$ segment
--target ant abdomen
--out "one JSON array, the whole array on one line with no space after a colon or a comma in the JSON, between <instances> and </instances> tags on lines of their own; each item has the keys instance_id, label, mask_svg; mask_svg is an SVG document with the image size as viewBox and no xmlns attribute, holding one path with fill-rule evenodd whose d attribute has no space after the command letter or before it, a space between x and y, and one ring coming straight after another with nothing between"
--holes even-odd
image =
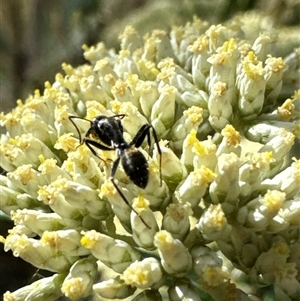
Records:
<instances>
[{"instance_id":1,"label":"ant abdomen","mask_svg":"<svg viewBox=\"0 0 300 301\"><path fill-rule=\"evenodd\" d=\"M145 157L137 148L133 147L131 147L125 152L121 155L121 163L125 172L133 183L139 187L144 189L147 185L148 184L149 172L148 163Z\"/></svg>"}]
</instances>

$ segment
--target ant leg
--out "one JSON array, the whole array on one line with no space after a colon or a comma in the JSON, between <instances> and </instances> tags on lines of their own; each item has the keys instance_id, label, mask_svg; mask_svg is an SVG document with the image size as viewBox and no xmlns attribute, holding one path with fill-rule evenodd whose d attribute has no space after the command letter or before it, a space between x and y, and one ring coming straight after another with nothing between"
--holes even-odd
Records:
<instances>
[{"instance_id":1,"label":"ant leg","mask_svg":"<svg viewBox=\"0 0 300 301\"><path fill-rule=\"evenodd\" d=\"M162 163L162 153L160 148L159 143L156 132L153 126L151 124L152 132L154 139L157 149L159 156L159 163L160 179L160 186L162 186L162 173L161 169ZM150 137L150 133L148 132L147 136ZM150 138L147 139L150 140Z\"/></svg>"},{"instance_id":2,"label":"ant leg","mask_svg":"<svg viewBox=\"0 0 300 301\"><path fill-rule=\"evenodd\" d=\"M114 161L113 165L110 179L115 188L123 200L136 215L140 218L144 225L150 229L152 229L151 228L138 213L132 206L126 198L122 191L121 190L116 183L114 177L118 166L120 161L120 157L119 157Z\"/></svg>"},{"instance_id":3,"label":"ant leg","mask_svg":"<svg viewBox=\"0 0 300 301\"><path fill-rule=\"evenodd\" d=\"M96 152L94 148L91 146L93 146L99 149L109 151L114 150L114 149L101 144L96 141L92 139L84 137L83 140L82 144L85 143L86 145L95 156L102 161L103 161L106 166L107 167L108 167L106 161L99 156Z\"/></svg>"},{"instance_id":4,"label":"ant leg","mask_svg":"<svg viewBox=\"0 0 300 301\"><path fill-rule=\"evenodd\" d=\"M72 123L76 129L77 132L79 137L80 144L81 146L84 142L82 138L81 134L78 127L74 121L72 120L75 119L79 119L87 121L91 123L92 124L91 120L86 119L78 116L71 116L73 115L69 116L68 118Z\"/></svg>"},{"instance_id":5,"label":"ant leg","mask_svg":"<svg viewBox=\"0 0 300 301\"><path fill-rule=\"evenodd\" d=\"M140 147L147 135L147 139L149 147L150 147L151 141L150 133L150 129L152 129L152 131L154 139L159 155L159 160L160 180L160 186L162 186L162 174L161 170L162 160L162 153L160 148L159 143L156 132L154 128L151 124L144 124L140 129L130 144L131 145L133 145L138 148L139 147Z\"/></svg>"}]
</instances>

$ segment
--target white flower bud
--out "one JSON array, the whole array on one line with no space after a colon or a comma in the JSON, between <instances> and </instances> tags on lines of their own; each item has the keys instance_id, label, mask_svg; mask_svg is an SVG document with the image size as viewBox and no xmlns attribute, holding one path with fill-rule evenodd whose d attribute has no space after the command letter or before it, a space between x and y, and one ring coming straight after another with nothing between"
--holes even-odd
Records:
<instances>
[{"instance_id":1,"label":"white flower bud","mask_svg":"<svg viewBox=\"0 0 300 301\"><path fill-rule=\"evenodd\" d=\"M130 218L131 208L125 202L121 196L115 188L111 181L108 181L102 185L99 196L102 198L105 197L108 199L114 213L118 218L122 224L127 230L131 228ZM126 188L122 187L120 182L116 182L119 188L127 200L130 200L134 198L134 193L138 194L138 190L137 186L132 183L128 184Z\"/></svg>"},{"instance_id":2,"label":"white flower bud","mask_svg":"<svg viewBox=\"0 0 300 301\"><path fill-rule=\"evenodd\" d=\"M94 63L100 59L108 55L108 51L107 51L103 42L99 42L99 43L95 45L90 47L85 44L82 47L84 51L84 56L85 58L93 63Z\"/></svg>"},{"instance_id":3,"label":"white flower bud","mask_svg":"<svg viewBox=\"0 0 300 301\"><path fill-rule=\"evenodd\" d=\"M295 136L291 133L288 132L284 130L283 129L279 135L273 138L260 149L259 152L272 151L274 159L276 160L276 163L281 165L282 161L290 150L294 143Z\"/></svg>"},{"instance_id":4,"label":"white flower bud","mask_svg":"<svg viewBox=\"0 0 300 301\"><path fill-rule=\"evenodd\" d=\"M237 75L237 88L238 86L240 96L238 102L238 106L242 116L248 120L254 119L258 115L262 109L264 102L264 94L266 86L266 82L264 78L264 74L265 72L262 66L262 62L258 62L256 57L253 51L249 51L248 55L243 59L241 71Z\"/></svg>"},{"instance_id":5,"label":"white flower bud","mask_svg":"<svg viewBox=\"0 0 300 301\"><path fill-rule=\"evenodd\" d=\"M149 256L141 261L136 261L131 264L123 273L122 277L126 284L129 285L134 286L141 289L152 288L158 288L163 280L163 272L160 264L158 260Z\"/></svg>"},{"instance_id":6,"label":"white flower bud","mask_svg":"<svg viewBox=\"0 0 300 301\"><path fill-rule=\"evenodd\" d=\"M68 153L68 159L63 163L62 167L72 178L72 180L89 187L94 188L101 185L103 183L104 179L103 180L104 175L101 171L99 167L99 158L95 159L95 157L88 148L87 146L83 145L76 149L76 151L72 151ZM100 156L103 160L110 159L108 152L104 153L103 151Z\"/></svg>"},{"instance_id":7,"label":"white flower bud","mask_svg":"<svg viewBox=\"0 0 300 301\"><path fill-rule=\"evenodd\" d=\"M23 259L38 268L44 269L55 272L63 272L67 270L72 262L73 262L78 258L70 256L67 259L66 254L62 254L57 248L56 244L53 244L48 241L39 241L39 240L27 237L25 234L19 234L11 232L6 238L4 247L5 251L12 250L14 255Z\"/></svg>"},{"instance_id":8,"label":"white flower bud","mask_svg":"<svg viewBox=\"0 0 300 301\"><path fill-rule=\"evenodd\" d=\"M11 212L11 217L15 225L23 225L32 231L40 236L46 231L54 231L62 228L65 226L62 218L56 213L45 213L41 211L26 209L26 208L21 210L20 209Z\"/></svg>"},{"instance_id":9,"label":"white flower bud","mask_svg":"<svg viewBox=\"0 0 300 301\"><path fill-rule=\"evenodd\" d=\"M223 154L219 156L216 171L215 171L217 175L215 181L210 185L209 190L212 201L215 204L222 203L222 208L226 214L233 212L237 206L237 198L240 192L238 182L238 175L240 163L240 159L233 153L228 154Z\"/></svg>"},{"instance_id":10,"label":"white flower bud","mask_svg":"<svg viewBox=\"0 0 300 301\"><path fill-rule=\"evenodd\" d=\"M52 186L56 187L57 191L58 191L64 195L64 199L72 206L78 209L85 214L85 210L88 210L88 213L93 217L97 219L104 219L108 215L108 211L106 202L100 199L98 191L89 187L85 186L73 181L69 181L64 178L60 178L57 180L52 182Z\"/></svg>"},{"instance_id":11,"label":"white flower bud","mask_svg":"<svg viewBox=\"0 0 300 301\"><path fill-rule=\"evenodd\" d=\"M275 282L275 287L279 288L289 296L294 297L298 295L300 287L299 281L297 279L298 271L294 262L290 262L289 257L290 249L286 242L279 240L273 244L271 248L265 252L261 253L261 254L256 261L250 272L250 277L261 283L268 284ZM273 279L275 276L275 280Z\"/></svg>"},{"instance_id":12,"label":"white flower bud","mask_svg":"<svg viewBox=\"0 0 300 301\"><path fill-rule=\"evenodd\" d=\"M69 174L63 169L57 165L57 161L54 159L45 159L42 154L39 158L41 162L41 163L38 168L38 172L39 170L43 176L43 177L47 183L50 183L58 179L58 178L62 178L66 179L71 180L71 178Z\"/></svg>"},{"instance_id":13,"label":"white flower bud","mask_svg":"<svg viewBox=\"0 0 300 301\"><path fill-rule=\"evenodd\" d=\"M58 179L57 181L52 183L53 184L43 186L38 189L38 200L42 201L46 204L55 212L61 216L66 224L74 226L79 224L80 220L82 216L77 208L75 208L67 202L64 196L61 192L60 182Z\"/></svg>"},{"instance_id":14,"label":"white flower bud","mask_svg":"<svg viewBox=\"0 0 300 301\"><path fill-rule=\"evenodd\" d=\"M274 190L272 191L268 191L263 197L259 197L251 201L246 205L247 211L247 218L245 215L245 209L241 208L237 214L237 219L241 224L244 219L245 226L249 228L253 228L257 231L261 231L264 229L266 229L269 223L282 207L285 200L285 194L279 191Z\"/></svg>"},{"instance_id":15,"label":"white flower bud","mask_svg":"<svg viewBox=\"0 0 300 301\"><path fill-rule=\"evenodd\" d=\"M175 95L176 89L172 86L166 86L159 90L160 95L158 99L154 104L152 107L150 121L154 124L156 119L157 119L164 125L165 129L169 128L174 122L175 108ZM161 135L165 133L163 132L157 132L157 135Z\"/></svg>"},{"instance_id":16,"label":"white flower bud","mask_svg":"<svg viewBox=\"0 0 300 301\"><path fill-rule=\"evenodd\" d=\"M46 277L34 282L31 284L23 287L13 292L7 292L3 295L4 301L22 301L26 300L37 301L47 300L51 301L57 300L62 294L61 289L61 285L65 275L56 274L50 277Z\"/></svg>"},{"instance_id":17,"label":"white flower bud","mask_svg":"<svg viewBox=\"0 0 300 301\"><path fill-rule=\"evenodd\" d=\"M123 279L122 280L120 276L115 277L115 278L104 281L102 281L93 285L93 291L95 292L99 295L104 298L111 299L117 299L115 298L122 299L128 297L132 295L136 289L137 288L130 285L127 285Z\"/></svg>"},{"instance_id":18,"label":"white flower bud","mask_svg":"<svg viewBox=\"0 0 300 301\"><path fill-rule=\"evenodd\" d=\"M205 35L201 35L194 41L192 45L189 45L188 50L192 52L194 54L192 60L192 71L193 81L198 88L201 89L205 88L206 84L206 77L205 75L209 73L209 70L211 66L211 64L207 61L209 57L208 46L209 41L207 36Z\"/></svg>"},{"instance_id":19,"label":"white flower bud","mask_svg":"<svg viewBox=\"0 0 300 301\"><path fill-rule=\"evenodd\" d=\"M121 273L133 262L140 259L140 253L135 250L129 245L125 242L120 240L114 239L106 235L99 233L94 230L85 232L85 231L82 232L83 236L81 240L81 244L86 248L90 250L93 255L97 258L103 263L117 272Z\"/></svg>"},{"instance_id":20,"label":"white flower bud","mask_svg":"<svg viewBox=\"0 0 300 301\"><path fill-rule=\"evenodd\" d=\"M209 248L205 246L196 246L191 250L191 254L193 259L193 269L200 278L199 279L200 283L207 285L211 287L216 287L220 285L229 278L229 274L227 270L223 265L222 259L214 252Z\"/></svg>"},{"instance_id":21,"label":"white flower bud","mask_svg":"<svg viewBox=\"0 0 300 301\"><path fill-rule=\"evenodd\" d=\"M230 38L232 39L225 41L223 45L216 49L216 53L211 55L208 59L208 62L212 64L210 69L209 84L209 90L212 91L214 90L214 86L218 85L217 83L221 82L225 84L227 92L225 97L226 101L225 104L229 106L226 106L226 110L228 109L232 111L230 104L234 102L235 97L235 89L231 89L235 86L236 68L237 62L239 55L236 42L234 38Z\"/></svg>"},{"instance_id":22,"label":"white flower bud","mask_svg":"<svg viewBox=\"0 0 300 301\"><path fill-rule=\"evenodd\" d=\"M216 149L216 145L212 142L211 137L204 141L199 141L196 137L196 130L191 130L190 134L186 138L183 143L183 150L181 158L181 162L185 164L188 170L192 170L198 168L199 168L203 165L212 170L214 170L217 162Z\"/></svg>"},{"instance_id":23,"label":"white flower bud","mask_svg":"<svg viewBox=\"0 0 300 301\"><path fill-rule=\"evenodd\" d=\"M282 58L277 58L270 55L268 55L268 57L265 62L265 66L264 67L265 73L264 77L266 81L266 99L265 101L268 105L269 103L273 104L277 98L280 93L282 86L282 77L286 67Z\"/></svg>"},{"instance_id":24,"label":"white flower bud","mask_svg":"<svg viewBox=\"0 0 300 301\"><path fill-rule=\"evenodd\" d=\"M167 231L176 239L183 240L189 231L190 229L190 225L189 216L192 215L192 211L189 205L189 203L184 204L176 203L172 203L174 204L170 204L167 208L167 211L163 218L162 224L162 228Z\"/></svg>"},{"instance_id":25,"label":"white flower bud","mask_svg":"<svg viewBox=\"0 0 300 301\"><path fill-rule=\"evenodd\" d=\"M81 92L83 96L87 99L92 99L99 102L100 103L104 104L107 99L109 99L108 92L99 85L99 81L101 80L101 76L100 78L97 75L93 74L86 77L81 78L79 81L80 92ZM97 71L97 64L93 71Z\"/></svg>"},{"instance_id":26,"label":"white flower bud","mask_svg":"<svg viewBox=\"0 0 300 301\"><path fill-rule=\"evenodd\" d=\"M216 241L222 237L224 230L227 225L227 220L225 215L222 209L220 204L216 205L210 205L206 211L204 212L199 221L196 227L201 233L204 237L206 239L209 241Z\"/></svg>"},{"instance_id":27,"label":"white flower bud","mask_svg":"<svg viewBox=\"0 0 300 301\"><path fill-rule=\"evenodd\" d=\"M239 172L239 182L240 188L241 204L244 205L248 198L254 191L258 191L262 185L263 180L268 173L271 168L271 164L275 161L273 157L272 152L262 152L260 153L250 153L246 154L246 162L240 167Z\"/></svg>"},{"instance_id":28,"label":"white flower bud","mask_svg":"<svg viewBox=\"0 0 300 301\"><path fill-rule=\"evenodd\" d=\"M216 175L208 168L202 165L201 168L197 169L190 173L186 179L178 186L175 192L175 195L178 201L184 203L188 202L193 207L197 206L205 193L207 189L209 183L215 180Z\"/></svg>"},{"instance_id":29,"label":"white flower bud","mask_svg":"<svg viewBox=\"0 0 300 301\"><path fill-rule=\"evenodd\" d=\"M61 289L65 296L72 300L77 300L81 298L89 295L92 291L93 284L97 275L97 265L94 258L90 257L91 258L85 258L81 259L74 263L70 269L68 274L64 280L62 284Z\"/></svg>"},{"instance_id":30,"label":"white flower bud","mask_svg":"<svg viewBox=\"0 0 300 301\"><path fill-rule=\"evenodd\" d=\"M140 94L139 103L140 101L141 108L144 114L147 118L149 121L152 109L152 108L154 104L157 100L159 96L157 85L155 82L147 81L141 81L141 80L136 84L136 89Z\"/></svg>"},{"instance_id":31,"label":"white flower bud","mask_svg":"<svg viewBox=\"0 0 300 301\"><path fill-rule=\"evenodd\" d=\"M45 231L42 236L40 240L41 244L49 244L52 248L56 248L56 250L71 257L78 256L83 256L88 254L88 252L80 243L81 236L79 232L73 229L69 229L67 230L60 230L49 232L51 231Z\"/></svg>"},{"instance_id":32,"label":"white flower bud","mask_svg":"<svg viewBox=\"0 0 300 301\"><path fill-rule=\"evenodd\" d=\"M230 123L232 116L232 107L230 101L230 96L228 96L228 88L225 83L217 80L211 88L210 96L208 102L208 107L210 116L209 117L209 121L212 127L217 130L220 130Z\"/></svg>"},{"instance_id":33,"label":"white flower bud","mask_svg":"<svg viewBox=\"0 0 300 301\"><path fill-rule=\"evenodd\" d=\"M40 154L43 154L43 158L51 158L55 157L58 162L61 160L40 140L34 137L32 133L27 133L29 134L24 134L20 136L16 136L15 138L11 138L7 141L1 144L1 156L4 160L8 160L10 162L16 167L20 166L24 164L30 164L34 167L37 167L40 163Z\"/></svg>"},{"instance_id":34,"label":"white flower bud","mask_svg":"<svg viewBox=\"0 0 300 301\"><path fill-rule=\"evenodd\" d=\"M27 194L17 192L16 189L11 188L3 186L0 185L0 201L1 209L5 214L9 215L11 211L15 211L19 208L23 209L24 208L36 208L40 207L42 210L43 206L38 201Z\"/></svg>"},{"instance_id":35,"label":"white flower bud","mask_svg":"<svg viewBox=\"0 0 300 301\"><path fill-rule=\"evenodd\" d=\"M254 42L251 48L253 49L256 55L259 60L262 60L270 53L272 40L269 36L261 32Z\"/></svg>"},{"instance_id":36,"label":"white flower bud","mask_svg":"<svg viewBox=\"0 0 300 301\"><path fill-rule=\"evenodd\" d=\"M149 207L149 202L140 194L137 199L135 197L133 204L133 208L137 211L138 215L132 211L131 214L131 220L132 236L137 245L144 248L149 249L153 249L154 247L153 240L154 236L158 230L158 226L153 212Z\"/></svg>"},{"instance_id":37,"label":"white flower bud","mask_svg":"<svg viewBox=\"0 0 300 301\"><path fill-rule=\"evenodd\" d=\"M157 232L154 238L154 243L158 250L161 259L161 263L165 271L169 274L179 277L186 275L192 266L192 262L191 257L188 251L181 241L173 238L171 234L165 230Z\"/></svg>"},{"instance_id":38,"label":"white flower bud","mask_svg":"<svg viewBox=\"0 0 300 301\"><path fill-rule=\"evenodd\" d=\"M39 174L36 170L32 168L32 165L28 165L24 164L19 167L14 171L9 173L7 175L9 179L12 183L14 185L23 191L29 194L32 198L37 198L39 187L42 185L45 185L45 181L44 177Z\"/></svg>"},{"instance_id":39,"label":"white flower bud","mask_svg":"<svg viewBox=\"0 0 300 301\"><path fill-rule=\"evenodd\" d=\"M162 154L161 157L162 162L161 166L161 170L162 176L164 180L170 188L175 188L178 184L180 182L186 177L187 173L186 167L181 163L179 159L170 148L166 146L167 141L162 141L164 142L160 142L160 149ZM160 157L156 147L154 150L153 155L153 159L159 164Z\"/></svg>"},{"instance_id":40,"label":"white flower bud","mask_svg":"<svg viewBox=\"0 0 300 301\"><path fill-rule=\"evenodd\" d=\"M176 73L175 69L176 69L174 65L170 64L165 64L162 66L161 73L157 76L161 81L167 85L174 86L177 90L177 102L182 105L186 108L193 106L206 107L207 100L208 96L205 92L197 89L189 80L185 74Z\"/></svg>"},{"instance_id":41,"label":"white flower bud","mask_svg":"<svg viewBox=\"0 0 300 301\"><path fill-rule=\"evenodd\" d=\"M240 156L241 152L241 148L240 143L242 138L239 132L235 130L233 126L228 124L222 129L221 133L223 137L222 141L218 147L216 154L218 156L225 153L229 154L230 153L234 153L238 156Z\"/></svg>"},{"instance_id":42,"label":"white flower bud","mask_svg":"<svg viewBox=\"0 0 300 301\"><path fill-rule=\"evenodd\" d=\"M172 148L175 152L179 152L182 151L182 147L183 143L187 136L192 130L196 131L203 120L203 109L199 107L195 106L193 106L184 111L182 117L173 125L171 133L172 143Z\"/></svg>"}]
</instances>

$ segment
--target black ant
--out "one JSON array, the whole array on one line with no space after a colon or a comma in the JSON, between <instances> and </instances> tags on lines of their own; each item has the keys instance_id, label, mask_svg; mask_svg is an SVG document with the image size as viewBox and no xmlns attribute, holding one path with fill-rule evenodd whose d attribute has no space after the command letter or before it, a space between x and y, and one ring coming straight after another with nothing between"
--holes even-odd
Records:
<instances>
[{"instance_id":1,"label":"black ant","mask_svg":"<svg viewBox=\"0 0 300 301\"><path fill-rule=\"evenodd\" d=\"M117 158L113 163L110 179L112 183L126 204L138 215L136 211L128 201L116 183L114 178L120 161L126 174L133 183L139 187L144 189L147 186L149 177L149 170L148 163L144 155L138 149L141 145L147 136L148 145L150 146L151 142L150 133L151 128L160 158L159 164L160 172L160 185L162 184L161 165L161 150L159 146L158 139L155 130L151 124L144 124L137 133L130 143L126 142L123 136L123 127L120 121L127 115L123 114L118 114L111 116L100 115L91 120L76 116L69 116L69 119L73 124L78 132L80 144L85 144L95 156L102 160L97 154L93 147L106 151L117 150ZM78 128L73 119L80 119L88 121L91 124L83 139ZM104 143L103 144L91 138L89 137L94 137ZM144 224L149 228L149 227L140 216Z\"/></svg>"}]
</instances>

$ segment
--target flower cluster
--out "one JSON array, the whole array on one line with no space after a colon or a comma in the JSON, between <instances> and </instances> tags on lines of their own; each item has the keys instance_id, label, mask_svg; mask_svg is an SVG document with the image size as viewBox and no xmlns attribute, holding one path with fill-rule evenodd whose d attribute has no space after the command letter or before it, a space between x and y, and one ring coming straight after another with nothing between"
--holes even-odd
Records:
<instances>
[{"instance_id":1,"label":"flower cluster","mask_svg":"<svg viewBox=\"0 0 300 301\"><path fill-rule=\"evenodd\" d=\"M108 51L102 43L92 47L84 46L84 56L90 63L75 68L63 63L64 75L58 74L53 85L47 82L43 94L37 91L24 102L18 101L17 107L10 113L1 115L1 121L8 132L1 137L1 166L8 173L1 176L1 210L12 218L15 225L1 241L6 251L10 250L37 268L53 272L52 276L46 277L16 291L5 293L4 300L55 300L63 294L73 301L92 294L111 299L129 297L133 300L212 300L249 300L263 295L264 288L273 287L273 295L283 301L299 297L300 287L299 233L300 213L300 160L289 156L293 145L300 136L300 89L286 100L282 99L282 88L297 82L300 66L300 48L295 50L284 59L276 56L276 35L271 32L257 34L255 39L248 37L241 19L236 19L225 25L211 25L196 19L183 27L173 28L170 33L156 30L145 36L143 41L132 27L128 26L120 37L120 52ZM90 120L99 115L111 115L126 114L122 121L125 140L131 141L143 124L151 123L160 141L161 161L157 146L148 148L146 141L140 149L147 159L149 166L149 180L146 189L138 188L130 181L120 165L115 176L116 183L136 212L127 205L110 180L112 162L117 158L115 152L95 149L97 156L84 144L80 144L76 130L68 117L74 115ZM77 128L83 136L87 131L91 123L76 118Z\"/></svg>"}]
</instances>

